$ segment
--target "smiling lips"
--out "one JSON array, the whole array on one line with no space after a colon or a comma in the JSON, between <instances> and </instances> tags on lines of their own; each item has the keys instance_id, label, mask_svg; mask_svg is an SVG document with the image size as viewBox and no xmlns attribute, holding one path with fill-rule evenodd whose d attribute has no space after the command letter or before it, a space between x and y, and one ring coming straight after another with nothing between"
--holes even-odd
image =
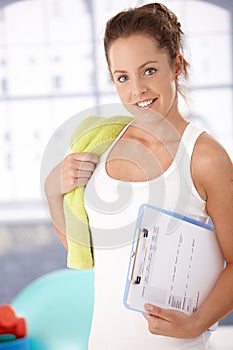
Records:
<instances>
[{"instance_id":1,"label":"smiling lips","mask_svg":"<svg viewBox=\"0 0 233 350\"><path fill-rule=\"evenodd\" d=\"M137 106L141 108L147 108L145 107L150 108L152 106L156 99L152 99L148 100L136 103Z\"/></svg>"}]
</instances>

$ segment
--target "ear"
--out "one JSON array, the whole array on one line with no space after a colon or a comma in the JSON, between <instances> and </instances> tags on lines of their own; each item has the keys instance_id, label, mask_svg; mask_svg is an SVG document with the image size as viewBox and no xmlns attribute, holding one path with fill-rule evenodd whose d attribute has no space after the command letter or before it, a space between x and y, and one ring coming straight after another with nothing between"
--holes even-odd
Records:
<instances>
[{"instance_id":1,"label":"ear","mask_svg":"<svg viewBox=\"0 0 233 350\"><path fill-rule=\"evenodd\" d=\"M178 76L182 73L183 69L183 56L180 54L178 54L175 59L174 62L174 66L175 78L178 79Z\"/></svg>"}]
</instances>

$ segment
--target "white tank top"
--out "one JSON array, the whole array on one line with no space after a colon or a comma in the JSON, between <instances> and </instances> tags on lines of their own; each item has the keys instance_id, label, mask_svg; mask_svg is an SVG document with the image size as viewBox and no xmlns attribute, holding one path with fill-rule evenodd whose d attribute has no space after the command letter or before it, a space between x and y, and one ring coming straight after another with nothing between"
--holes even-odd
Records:
<instances>
[{"instance_id":1,"label":"white tank top","mask_svg":"<svg viewBox=\"0 0 233 350\"><path fill-rule=\"evenodd\" d=\"M94 173L86 186L85 195L85 207L88 215L94 249L95 273L95 301L93 319L89 345L89 350L114 350L125 349L129 350L144 349L156 349L158 345L163 349L183 349L187 350L197 342L197 349L204 349L204 335L195 339L185 340L155 336L149 333L147 321L139 312L127 310L123 304L123 298L131 249L131 244L133 239L138 210L141 205L146 203L185 215L203 222L207 222L206 202L202 200L194 186L191 175L191 158L195 144L199 136L203 131L188 123L182 137L175 157L169 168L160 176L147 182L129 182L113 179L106 173L106 160L112 148L128 127L124 128L112 145L102 156Z\"/></svg>"}]
</instances>

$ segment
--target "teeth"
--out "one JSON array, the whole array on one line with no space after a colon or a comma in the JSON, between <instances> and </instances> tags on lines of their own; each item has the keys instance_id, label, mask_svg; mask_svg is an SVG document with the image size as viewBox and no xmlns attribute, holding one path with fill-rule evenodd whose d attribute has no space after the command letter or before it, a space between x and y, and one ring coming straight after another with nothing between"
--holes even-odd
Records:
<instances>
[{"instance_id":1,"label":"teeth","mask_svg":"<svg viewBox=\"0 0 233 350\"><path fill-rule=\"evenodd\" d=\"M152 100L145 101L137 103L138 106L141 107L146 107L152 103L153 102L153 98Z\"/></svg>"}]
</instances>

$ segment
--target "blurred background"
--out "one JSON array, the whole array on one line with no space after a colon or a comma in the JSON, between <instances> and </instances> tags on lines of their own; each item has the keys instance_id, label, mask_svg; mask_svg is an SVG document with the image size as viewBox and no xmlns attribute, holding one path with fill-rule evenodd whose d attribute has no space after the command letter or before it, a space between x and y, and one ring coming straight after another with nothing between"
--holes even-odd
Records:
<instances>
[{"instance_id":1,"label":"blurred background","mask_svg":"<svg viewBox=\"0 0 233 350\"><path fill-rule=\"evenodd\" d=\"M60 125L76 113L96 105L119 102L109 76L103 49L103 34L106 20L118 12L130 6L142 5L153 1L105 0L0 0L0 7L0 238L0 304L10 302L24 286L36 278L46 273L66 266L66 255L54 232L43 202L40 183L40 166L44 150L52 135ZM209 132L224 146L232 158L233 152L233 120L232 116L233 102L233 2L229 0L179 0L162 1L178 15L186 35L185 49L187 57L191 64L191 78L188 86L189 96L188 105L180 101L183 114ZM229 315L221 324L233 324L233 316Z\"/></svg>"}]
</instances>

